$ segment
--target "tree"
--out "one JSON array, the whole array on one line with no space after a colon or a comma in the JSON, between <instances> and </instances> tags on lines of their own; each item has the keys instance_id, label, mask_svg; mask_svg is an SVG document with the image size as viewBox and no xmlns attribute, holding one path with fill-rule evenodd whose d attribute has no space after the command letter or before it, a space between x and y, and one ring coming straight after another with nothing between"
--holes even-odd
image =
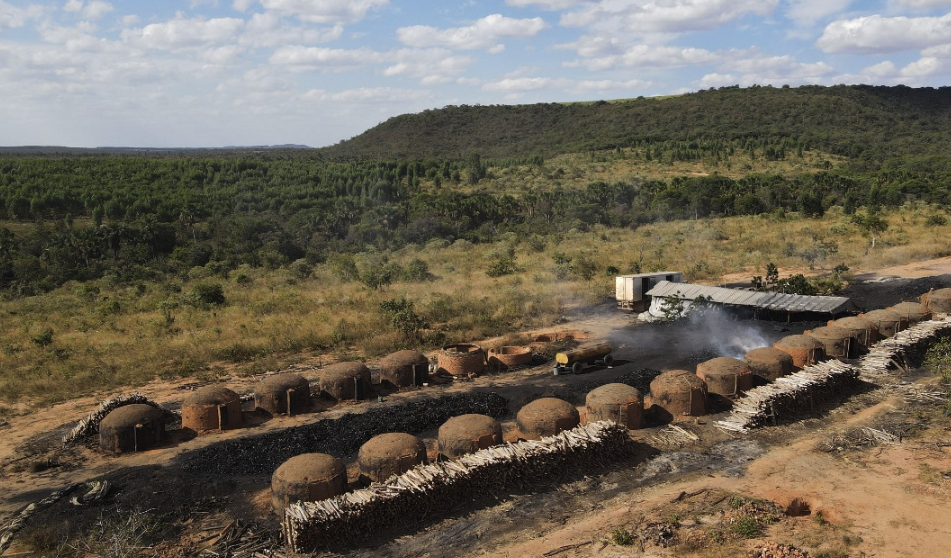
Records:
<instances>
[{"instance_id":1,"label":"tree","mask_svg":"<svg viewBox=\"0 0 951 558\"><path fill-rule=\"evenodd\" d=\"M870 237L871 243L871 249L875 248L877 234L884 232L888 227L888 223L873 209L862 215L857 214L853 216L853 222L861 228L866 236Z\"/></svg>"}]
</instances>

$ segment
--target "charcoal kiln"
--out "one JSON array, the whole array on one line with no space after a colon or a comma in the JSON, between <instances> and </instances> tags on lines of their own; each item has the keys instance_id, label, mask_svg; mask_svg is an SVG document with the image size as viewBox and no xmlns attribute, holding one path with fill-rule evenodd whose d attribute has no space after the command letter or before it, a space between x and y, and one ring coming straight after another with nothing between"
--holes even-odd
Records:
<instances>
[{"instance_id":1,"label":"charcoal kiln","mask_svg":"<svg viewBox=\"0 0 951 558\"><path fill-rule=\"evenodd\" d=\"M561 399L550 397L535 400L522 407L516 415L516 424L521 436L526 439L540 439L544 437L554 435L562 431L572 429L580 424L580 415L575 406Z\"/></svg>"},{"instance_id":2,"label":"charcoal kiln","mask_svg":"<svg viewBox=\"0 0 951 558\"><path fill-rule=\"evenodd\" d=\"M796 367L801 369L827 359L823 344L815 338L807 335L791 335L785 337L774 343L774 347L787 353L793 358L793 362Z\"/></svg>"},{"instance_id":3,"label":"charcoal kiln","mask_svg":"<svg viewBox=\"0 0 951 558\"><path fill-rule=\"evenodd\" d=\"M242 405L239 395L233 391L223 386L207 386L197 390L184 399L182 407L182 428L198 432L239 428L242 423Z\"/></svg>"},{"instance_id":4,"label":"charcoal kiln","mask_svg":"<svg viewBox=\"0 0 951 558\"><path fill-rule=\"evenodd\" d=\"M730 357L717 357L697 364L697 376L706 384L708 395L717 395L727 398L735 398L752 388L752 372L750 368L744 361Z\"/></svg>"},{"instance_id":5,"label":"charcoal kiln","mask_svg":"<svg viewBox=\"0 0 951 558\"><path fill-rule=\"evenodd\" d=\"M451 459L499 444L503 442L503 436L501 424L494 418L480 414L466 414L451 418L439 427L438 434L438 451L441 456Z\"/></svg>"},{"instance_id":6,"label":"charcoal kiln","mask_svg":"<svg viewBox=\"0 0 951 558\"><path fill-rule=\"evenodd\" d=\"M274 415L281 414L292 415L308 410L311 404L310 384L307 379L299 375L291 373L280 373L265 378L255 387L253 396L256 409L262 410Z\"/></svg>"},{"instance_id":7,"label":"charcoal kiln","mask_svg":"<svg viewBox=\"0 0 951 558\"><path fill-rule=\"evenodd\" d=\"M795 372L797 369L793 361L793 357L787 353L774 347L763 347L749 350L744 359L753 374L766 382L773 382L778 378Z\"/></svg>"},{"instance_id":8,"label":"charcoal kiln","mask_svg":"<svg viewBox=\"0 0 951 558\"><path fill-rule=\"evenodd\" d=\"M279 466L272 475L271 487L272 493L272 506L277 514L282 515L286 506L298 501L313 502L344 494L347 489L347 474L345 465L342 460L324 453L307 453L292 457Z\"/></svg>"},{"instance_id":9,"label":"charcoal kiln","mask_svg":"<svg viewBox=\"0 0 951 558\"><path fill-rule=\"evenodd\" d=\"M586 397L586 422L590 423L603 420L611 420L631 430L641 428L643 415L644 403L642 394L634 387L619 383L611 383L599 387L589 392Z\"/></svg>"},{"instance_id":10,"label":"charcoal kiln","mask_svg":"<svg viewBox=\"0 0 951 558\"><path fill-rule=\"evenodd\" d=\"M371 387L371 371L361 362L341 362L326 366L321 370L319 383L321 394L338 401L363 399L368 397Z\"/></svg>"},{"instance_id":11,"label":"charcoal kiln","mask_svg":"<svg viewBox=\"0 0 951 558\"><path fill-rule=\"evenodd\" d=\"M856 347L859 352L864 352L881 338L878 328L872 321L860 316L852 316L830 321L828 325L844 329L850 332L852 336L859 346Z\"/></svg>"},{"instance_id":12,"label":"charcoal kiln","mask_svg":"<svg viewBox=\"0 0 951 558\"><path fill-rule=\"evenodd\" d=\"M392 476L401 474L418 465L428 463L426 446L421 440L412 434L404 433L385 433L373 437L362 446L358 453L358 465L362 477L374 482L383 482Z\"/></svg>"},{"instance_id":13,"label":"charcoal kiln","mask_svg":"<svg viewBox=\"0 0 951 558\"><path fill-rule=\"evenodd\" d=\"M447 373L453 376L463 376L476 375L482 372L486 364L486 355L480 346L472 344L455 344L444 346L437 356L437 372Z\"/></svg>"},{"instance_id":14,"label":"charcoal kiln","mask_svg":"<svg viewBox=\"0 0 951 558\"><path fill-rule=\"evenodd\" d=\"M905 301L890 307L890 309L896 312L907 321L908 327L910 327L924 321L932 319L932 313L927 306L917 302Z\"/></svg>"},{"instance_id":15,"label":"charcoal kiln","mask_svg":"<svg viewBox=\"0 0 951 558\"><path fill-rule=\"evenodd\" d=\"M165 434L164 413L161 409L147 404L131 404L114 409L99 423L100 448L105 451L116 454L148 450L160 443Z\"/></svg>"},{"instance_id":16,"label":"charcoal kiln","mask_svg":"<svg viewBox=\"0 0 951 558\"><path fill-rule=\"evenodd\" d=\"M951 313L951 288L942 288L925 293L921 298L921 302L934 314L946 314Z\"/></svg>"},{"instance_id":17,"label":"charcoal kiln","mask_svg":"<svg viewBox=\"0 0 951 558\"><path fill-rule=\"evenodd\" d=\"M499 368L511 368L526 365L531 363L533 358L531 347L521 346L503 346L496 349L490 349L488 352L488 361L489 365Z\"/></svg>"},{"instance_id":18,"label":"charcoal kiln","mask_svg":"<svg viewBox=\"0 0 951 558\"><path fill-rule=\"evenodd\" d=\"M706 414L706 407L707 387L703 380L694 373L686 370L669 370L656 377L650 384L650 395L652 403L661 407L675 418L681 416L701 416Z\"/></svg>"},{"instance_id":19,"label":"charcoal kiln","mask_svg":"<svg viewBox=\"0 0 951 558\"><path fill-rule=\"evenodd\" d=\"M906 319L902 317L899 313L889 309L877 309L858 315L876 326L879 332L880 337L885 338L893 337L897 333L907 328L908 324Z\"/></svg>"},{"instance_id":20,"label":"charcoal kiln","mask_svg":"<svg viewBox=\"0 0 951 558\"><path fill-rule=\"evenodd\" d=\"M835 326L822 326L805 332L805 334L819 341L823 346L825 354L829 357L840 359L848 359L857 356L858 352L858 345L851 331Z\"/></svg>"},{"instance_id":21,"label":"charcoal kiln","mask_svg":"<svg viewBox=\"0 0 951 558\"><path fill-rule=\"evenodd\" d=\"M388 355L380 360L380 380L398 388L412 386L421 386L428 381L429 360L421 352L410 350L402 350Z\"/></svg>"}]
</instances>

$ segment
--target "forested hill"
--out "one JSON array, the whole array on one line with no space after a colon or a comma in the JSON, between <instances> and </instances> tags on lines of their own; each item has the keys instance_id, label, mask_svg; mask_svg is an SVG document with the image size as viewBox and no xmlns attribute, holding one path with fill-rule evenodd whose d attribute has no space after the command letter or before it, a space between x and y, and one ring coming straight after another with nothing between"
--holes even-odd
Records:
<instances>
[{"instance_id":1,"label":"forested hill","mask_svg":"<svg viewBox=\"0 0 951 558\"><path fill-rule=\"evenodd\" d=\"M353 138L321 151L333 159L428 159L463 158L474 153L491 158L539 156L547 158L558 154L624 147L643 141L789 139L806 146L874 164L896 155L944 154L951 146L951 87L921 88L874 86L740 87L734 86L677 96L607 102L502 106L453 106L395 117Z\"/></svg>"}]
</instances>

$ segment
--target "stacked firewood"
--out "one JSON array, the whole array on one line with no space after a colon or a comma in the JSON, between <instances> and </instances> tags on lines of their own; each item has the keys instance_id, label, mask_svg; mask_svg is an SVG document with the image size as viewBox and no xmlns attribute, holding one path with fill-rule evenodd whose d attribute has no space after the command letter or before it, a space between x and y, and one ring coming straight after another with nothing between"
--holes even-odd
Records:
<instances>
[{"instance_id":1,"label":"stacked firewood","mask_svg":"<svg viewBox=\"0 0 951 558\"><path fill-rule=\"evenodd\" d=\"M63 439L63 445L66 446L78 440L98 433L100 423L109 413L117 408L127 405L134 404L146 404L160 409L170 414L170 411L151 401L140 393L136 392L128 395L122 395L103 401L96 410L90 413L77 424Z\"/></svg>"},{"instance_id":2,"label":"stacked firewood","mask_svg":"<svg viewBox=\"0 0 951 558\"><path fill-rule=\"evenodd\" d=\"M904 374L910 369L920 365L928 348L938 338L951 334L951 321L945 316L944 319L925 321L898 333L893 337L882 340L871 347L868 354L861 358L859 366L862 378L875 383L887 382L893 375L896 370Z\"/></svg>"},{"instance_id":3,"label":"stacked firewood","mask_svg":"<svg viewBox=\"0 0 951 558\"><path fill-rule=\"evenodd\" d=\"M830 360L811 365L796 373L778 378L775 382L751 390L735 402L731 414L722 421L717 421L715 425L722 429L745 433L752 428L774 423L781 417L793 416L810 411L827 400L841 396L844 391L855 384L859 375L858 369L851 365L834 360Z\"/></svg>"},{"instance_id":4,"label":"stacked firewood","mask_svg":"<svg viewBox=\"0 0 951 558\"><path fill-rule=\"evenodd\" d=\"M433 511L446 510L465 502L492 494L528 487L576 468L586 468L623 457L630 447L627 430L613 422L601 421L578 427L541 440L522 441L488 448L455 460L422 465L382 483L375 483L366 488L322 501L292 504L286 509L283 525L283 535L288 546L296 552L309 552L327 545L348 540L362 540L369 532L413 521Z\"/></svg>"}]
</instances>

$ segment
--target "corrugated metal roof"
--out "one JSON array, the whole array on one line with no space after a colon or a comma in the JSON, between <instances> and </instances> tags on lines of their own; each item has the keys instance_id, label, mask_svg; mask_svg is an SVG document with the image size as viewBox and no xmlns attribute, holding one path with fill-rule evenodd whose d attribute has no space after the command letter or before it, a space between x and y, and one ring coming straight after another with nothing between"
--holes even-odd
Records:
<instances>
[{"instance_id":1,"label":"corrugated metal roof","mask_svg":"<svg viewBox=\"0 0 951 558\"><path fill-rule=\"evenodd\" d=\"M753 291L662 281L648 291L646 295L653 296L694 300L700 296L707 297L717 304L745 306L793 312L814 312L836 314L859 310L848 297L811 296L769 292Z\"/></svg>"}]
</instances>

